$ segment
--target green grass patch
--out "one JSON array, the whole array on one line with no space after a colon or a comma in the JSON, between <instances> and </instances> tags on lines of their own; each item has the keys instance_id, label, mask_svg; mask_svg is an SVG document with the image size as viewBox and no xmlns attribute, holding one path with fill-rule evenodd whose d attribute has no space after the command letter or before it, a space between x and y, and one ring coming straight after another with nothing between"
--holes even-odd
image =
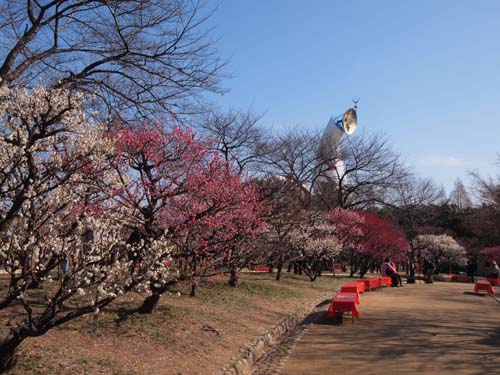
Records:
<instances>
[{"instance_id":1,"label":"green grass patch","mask_svg":"<svg viewBox=\"0 0 500 375\"><path fill-rule=\"evenodd\" d=\"M53 372L53 366L44 364L42 357L34 355L30 355L21 359L15 366L15 374L32 375L45 375Z\"/></svg>"},{"instance_id":2,"label":"green grass patch","mask_svg":"<svg viewBox=\"0 0 500 375\"><path fill-rule=\"evenodd\" d=\"M97 360L97 364L102 367L111 367L115 365L116 361L110 359L104 358L102 358Z\"/></svg>"},{"instance_id":3,"label":"green grass patch","mask_svg":"<svg viewBox=\"0 0 500 375\"><path fill-rule=\"evenodd\" d=\"M77 360L77 361L80 365L84 365L89 363L90 361L90 360L87 356L83 355L80 355Z\"/></svg>"},{"instance_id":4,"label":"green grass patch","mask_svg":"<svg viewBox=\"0 0 500 375\"><path fill-rule=\"evenodd\" d=\"M161 339L162 335L163 336L162 332L156 329L155 329L151 331L150 330L149 335L152 339L157 339L155 340Z\"/></svg>"},{"instance_id":5,"label":"green grass patch","mask_svg":"<svg viewBox=\"0 0 500 375\"><path fill-rule=\"evenodd\" d=\"M272 281L271 282L265 281L246 280L242 281L238 287L245 293L256 296L264 298L285 298L298 297L302 296L302 293L298 291L279 283L280 282Z\"/></svg>"},{"instance_id":6,"label":"green grass patch","mask_svg":"<svg viewBox=\"0 0 500 375\"><path fill-rule=\"evenodd\" d=\"M200 287L198 293L198 297L204 302L213 305L229 307L241 307L246 305L249 303L248 298L245 298L239 290L228 285L204 285Z\"/></svg>"}]
</instances>

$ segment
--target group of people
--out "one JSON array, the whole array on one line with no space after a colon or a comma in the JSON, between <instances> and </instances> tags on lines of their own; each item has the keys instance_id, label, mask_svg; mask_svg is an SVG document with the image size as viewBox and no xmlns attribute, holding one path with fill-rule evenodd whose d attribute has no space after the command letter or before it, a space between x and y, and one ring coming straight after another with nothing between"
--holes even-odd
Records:
<instances>
[{"instance_id":1,"label":"group of people","mask_svg":"<svg viewBox=\"0 0 500 375\"><path fill-rule=\"evenodd\" d=\"M475 259L471 259L467 261L467 269L466 267L468 277L470 282L473 283L475 282L475 277L477 269L477 264ZM500 278L500 269L496 261L494 260L493 260L488 270L488 273L486 273L486 277L489 278L496 278L496 279Z\"/></svg>"},{"instance_id":2,"label":"group of people","mask_svg":"<svg viewBox=\"0 0 500 375\"><path fill-rule=\"evenodd\" d=\"M393 287L403 287L401 275L397 272L397 268L394 262L389 258L385 258L383 263L380 266L380 272L382 276L387 277L391 277ZM436 266L434 262L429 258L424 258L422 265L422 271L424 275L424 279L426 283L433 283L433 275L435 272Z\"/></svg>"},{"instance_id":3,"label":"group of people","mask_svg":"<svg viewBox=\"0 0 500 375\"><path fill-rule=\"evenodd\" d=\"M380 266L380 272L383 277L391 277L393 287L397 287L398 286L403 287L401 276L398 274L396 265L395 264L390 258L385 258L383 263Z\"/></svg>"},{"instance_id":4,"label":"group of people","mask_svg":"<svg viewBox=\"0 0 500 375\"><path fill-rule=\"evenodd\" d=\"M398 286L403 287L401 276L398 274L396 264L389 258L385 258L383 263L380 266L380 272L383 277L391 277L392 281L392 286L396 287ZM433 276L436 270L436 265L430 257L425 257L422 262L422 271L425 283L433 284ZM467 274L471 282L475 282L474 278L477 268L477 264L474 259L467 262ZM486 276L489 278L495 278L500 279L500 268L496 261L492 261L491 268Z\"/></svg>"}]
</instances>

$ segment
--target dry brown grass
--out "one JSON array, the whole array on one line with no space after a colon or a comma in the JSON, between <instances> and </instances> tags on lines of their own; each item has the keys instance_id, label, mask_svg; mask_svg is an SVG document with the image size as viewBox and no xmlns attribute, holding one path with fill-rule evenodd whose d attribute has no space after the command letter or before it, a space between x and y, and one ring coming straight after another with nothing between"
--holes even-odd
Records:
<instances>
[{"instance_id":1,"label":"dry brown grass","mask_svg":"<svg viewBox=\"0 0 500 375\"><path fill-rule=\"evenodd\" d=\"M125 312L138 306L143 299L136 294L123 297L101 313L97 331L93 334L91 316L83 317L53 330L39 338L28 339L21 345L18 365L7 375L78 374L101 374L124 375L149 374L181 375L212 374L225 365L243 347L253 341L254 337L265 332L280 318L303 307L305 303L319 297L322 293L336 288L343 280L325 275L312 284L306 277L285 274L281 282L274 282L272 274L241 274L240 285L236 288L228 287L226 277L216 277L200 285L197 297L188 297L189 286L178 286L172 295L163 296L158 309L153 315L126 314ZM0 321L5 322L8 317L4 310L0 315Z\"/></svg>"}]
</instances>

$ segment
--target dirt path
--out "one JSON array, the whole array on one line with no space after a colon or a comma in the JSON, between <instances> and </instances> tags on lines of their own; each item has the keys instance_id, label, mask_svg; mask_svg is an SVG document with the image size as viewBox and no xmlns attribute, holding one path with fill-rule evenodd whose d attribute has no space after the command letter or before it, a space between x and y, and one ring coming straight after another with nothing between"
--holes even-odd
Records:
<instances>
[{"instance_id":1,"label":"dirt path","mask_svg":"<svg viewBox=\"0 0 500 375\"><path fill-rule=\"evenodd\" d=\"M361 316L353 325L348 318L343 325L333 325L323 318L304 329L293 343L289 342L284 348L273 355L260 368L256 368L254 374L310 375L322 374L363 375L401 374L478 375L499 373L500 365L500 304L491 297L474 295L472 284L436 283L432 285L420 284L407 285L403 288L392 288L366 293L362 298L360 308Z\"/></svg>"}]
</instances>

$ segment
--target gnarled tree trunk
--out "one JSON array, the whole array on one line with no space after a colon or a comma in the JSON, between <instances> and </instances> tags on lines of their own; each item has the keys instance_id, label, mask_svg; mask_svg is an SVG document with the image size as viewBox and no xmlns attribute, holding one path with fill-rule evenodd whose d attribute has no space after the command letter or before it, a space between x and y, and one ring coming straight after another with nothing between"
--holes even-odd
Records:
<instances>
[{"instance_id":1,"label":"gnarled tree trunk","mask_svg":"<svg viewBox=\"0 0 500 375\"><path fill-rule=\"evenodd\" d=\"M161 295L160 293L153 293L153 294L145 299L142 305L138 308L137 312L141 314L150 314L154 312L155 311L160 299Z\"/></svg>"},{"instance_id":2,"label":"gnarled tree trunk","mask_svg":"<svg viewBox=\"0 0 500 375\"><path fill-rule=\"evenodd\" d=\"M12 302L16 300L16 296L15 293L9 293L4 299L0 301L0 310L5 308L9 306Z\"/></svg>"},{"instance_id":3,"label":"gnarled tree trunk","mask_svg":"<svg viewBox=\"0 0 500 375\"><path fill-rule=\"evenodd\" d=\"M16 352L17 348L24 339L24 337L15 334L9 333L5 338L0 341L0 373L4 372L12 368L16 362Z\"/></svg>"},{"instance_id":4,"label":"gnarled tree trunk","mask_svg":"<svg viewBox=\"0 0 500 375\"><path fill-rule=\"evenodd\" d=\"M177 283L177 278L169 281L163 286L159 288L152 288L152 294L144 300L143 304L136 311L141 314L150 314L154 312L158 305L161 295L171 287Z\"/></svg>"},{"instance_id":5,"label":"gnarled tree trunk","mask_svg":"<svg viewBox=\"0 0 500 375\"><path fill-rule=\"evenodd\" d=\"M238 278L238 274L235 268L233 266L230 271L230 278L228 282L231 287L235 287L237 286Z\"/></svg>"}]
</instances>

